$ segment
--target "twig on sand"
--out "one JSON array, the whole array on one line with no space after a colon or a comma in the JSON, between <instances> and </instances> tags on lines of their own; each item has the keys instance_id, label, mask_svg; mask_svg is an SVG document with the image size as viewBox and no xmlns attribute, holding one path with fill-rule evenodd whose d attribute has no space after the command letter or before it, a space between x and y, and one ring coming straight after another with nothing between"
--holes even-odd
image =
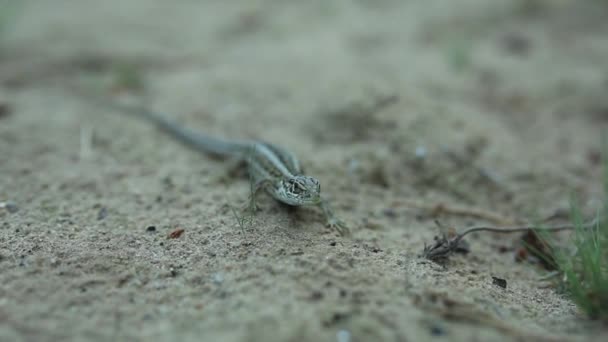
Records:
<instances>
[{"instance_id":1,"label":"twig on sand","mask_svg":"<svg viewBox=\"0 0 608 342\"><path fill-rule=\"evenodd\" d=\"M576 226L572 224L567 224L565 225L560 225L543 227L536 225L513 227L503 227L477 226L471 227L462 232L451 237L446 236L445 234L435 240L433 244L428 246L425 244L422 255L424 258L435 261L443 259L446 259L457 250L463 238L468 234L475 232L479 232L483 231L504 234L523 232L532 230L536 231L553 232L576 229ZM585 229L595 226L598 222L597 218L592 221L582 226ZM439 226L440 224L436 221Z\"/></svg>"}]
</instances>

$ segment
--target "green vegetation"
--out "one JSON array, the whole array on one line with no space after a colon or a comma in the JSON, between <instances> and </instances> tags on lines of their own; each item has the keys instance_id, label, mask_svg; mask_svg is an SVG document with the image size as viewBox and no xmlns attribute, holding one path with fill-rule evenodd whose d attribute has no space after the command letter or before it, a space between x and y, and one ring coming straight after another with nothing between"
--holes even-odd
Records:
<instances>
[{"instance_id":1,"label":"green vegetation","mask_svg":"<svg viewBox=\"0 0 608 342\"><path fill-rule=\"evenodd\" d=\"M145 90L145 83L143 75L140 69L137 68L134 64L124 63L115 63L112 70L113 72L113 88L117 90L121 90L132 91L140 92Z\"/></svg>"},{"instance_id":2,"label":"green vegetation","mask_svg":"<svg viewBox=\"0 0 608 342\"><path fill-rule=\"evenodd\" d=\"M585 227L580 211L576 207L573 211L573 219L577 229L572 235L572 241L576 249L574 254L564 253L558 253L556 259L559 268L563 273L563 284L567 292L575 303L591 318L596 319L608 320L608 225L598 213L597 222L590 227Z\"/></svg>"},{"instance_id":3,"label":"green vegetation","mask_svg":"<svg viewBox=\"0 0 608 342\"><path fill-rule=\"evenodd\" d=\"M449 47L447 54L448 63L452 69L456 72L460 72L470 67L472 63L472 53L473 47L471 42L467 40L462 39L453 42Z\"/></svg>"},{"instance_id":4,"label":"green vegetation","mask_svg":"<svg viewBox=\"0 0 608 342\"><path fill-rule=\"evenodd\" d=\"M562 275L561 284L564 290L583 312L593 319L608 321L608 223L605 219L608 214L608 200L604 199L604 208L599 211L591 224L585 222L578 206L573 205L572 218L575 228L570 239L572 246L569 250L554 248L557 266ZM605 173L604 177L605 195L608 194L608 163L604 167Z\"/></svg>"},{"instance_id":5,"label":"green vegetation","mask_svg":"<svg viewBox=\"0 0 608 342\"><path fill-rule=\"evenodd\" d=\"M253 220L253 213L248 214L250 215L245 215L243 216L238 214L236 209L230 205L230 209L237 222L237 223L241 230L243 232L252 226Z\"/></svg>"}]
</instances>

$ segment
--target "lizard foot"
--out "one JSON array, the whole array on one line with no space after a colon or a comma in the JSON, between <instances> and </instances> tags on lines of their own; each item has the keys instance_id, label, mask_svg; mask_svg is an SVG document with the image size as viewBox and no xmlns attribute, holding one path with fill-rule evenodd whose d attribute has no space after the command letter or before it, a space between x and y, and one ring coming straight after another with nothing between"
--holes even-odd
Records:
<instances>
[{"instance_id":1,"label":"lizard foot","mask_svg":"<svg viewBox=\"0 0 608 342\"><path fill-rule=\"evenodd\" d=\"M342 236L350 236L350 230L347 225L343 221L338 218L334 217L330 217L332 218L328 218L326 226L330 228L334 229Z\"/></svg>"}]
</instances>

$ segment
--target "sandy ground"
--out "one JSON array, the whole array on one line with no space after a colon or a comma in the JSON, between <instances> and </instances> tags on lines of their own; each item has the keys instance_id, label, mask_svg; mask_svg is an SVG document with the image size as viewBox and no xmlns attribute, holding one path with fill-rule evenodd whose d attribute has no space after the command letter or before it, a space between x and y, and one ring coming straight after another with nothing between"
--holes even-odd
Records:
<instances>
[{"instance_id":1,"label":"sandy ground","mask_svg":"<svg viewBox=\"0 0 608 342\"><path fill-rule=\"evenodd\" d=\"M417 257L438 232L434 219L458 230L473 224L504 224L528 222L567 209L571 193L576 193L587 211L600 200L600 134L608 122L608 4L604 1L403 1L399 0L225 1L125 1L57 0L24 2L0 33L0 203L0 341L130 340L135 341L384 341L599 340L606 328L585 319L570 300L540 277L547 272L535 264L514 262L519 236L476 235L468 238L471 253L455 255L443 266ZM282 145L298 154L308 173L321 179L323 191L352 230L352 238L343 238L324 226L321 213L313 208L289 210L263 195L260 212L241 228L237 219L250 191L246 177L223 183L218 176L226 172L227 164L184 147L143 121L93 105L73 91L73 86L104 90L108 96L128 93L193 128L228 137L261 139ZM507 280L506 289L493 284L492 276ZM173 231L184 229L180 237L168 238Z\"/></svg>"}]
</instances>

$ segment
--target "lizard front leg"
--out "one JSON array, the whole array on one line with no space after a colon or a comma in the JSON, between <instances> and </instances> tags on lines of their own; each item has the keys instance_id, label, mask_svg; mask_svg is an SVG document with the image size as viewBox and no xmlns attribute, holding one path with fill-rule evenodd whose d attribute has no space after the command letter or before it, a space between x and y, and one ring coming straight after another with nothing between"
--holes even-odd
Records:
<instances>
[{"instance_id":1,"label":"lizard front leg","mask_svg":"<svg viewBox=\"0 0 608 342\"><path fill-rule=\"evenodd\" d=\"M335 215L329 203L325 198L321 198L319 205L325 216L327 221L327 226L331 228L335 229L343 236L350 236L350 231L348 227L345 222L344 222Z\"/></svg>"},{"instance_id":2,"label":"lizard front leg","mask_svg":"<svg viewBox=\"0 0 608 342\"><path fill-rule=\"evenodd\" d=\"M248 208L251 213L255 213L258 209L257 203L256 202L256 198L259 192L264 189L273 183L267 179L256 179L252 178L250 183L251 187L249 199L248 204Z\"/></svg>"}]
</instances>

